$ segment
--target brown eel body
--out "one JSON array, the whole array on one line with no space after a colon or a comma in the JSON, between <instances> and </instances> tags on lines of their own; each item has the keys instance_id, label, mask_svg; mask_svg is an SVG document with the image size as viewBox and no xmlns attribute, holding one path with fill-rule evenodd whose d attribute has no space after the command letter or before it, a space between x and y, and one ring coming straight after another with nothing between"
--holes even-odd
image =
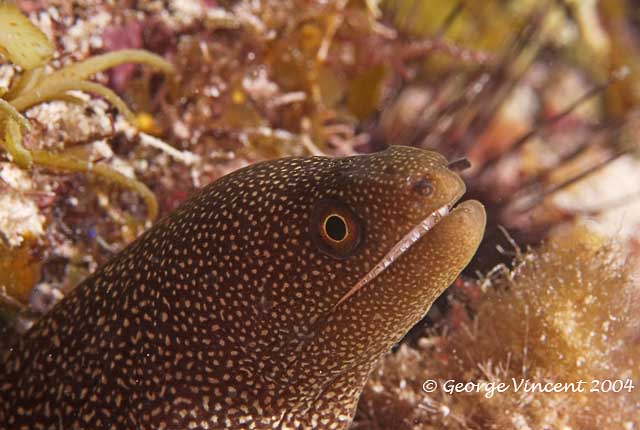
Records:
<instances>
[{"instance_id":1,"label":"brown eel body","mask_svg":"<svg viewBox=\"0 0 640 430\"><path fill-rule=\"evenodd\" d=\"M48 313L10 350L0 355L0 429L181 429L345 429L350 425L362 387L373 365L426 313L434 299L454 280L474 254L484 231L485 213L479 202L469 201L452 208L464 192L464 184L438 153L404 147L394 147L375 154L333 159L324 157L292 158L260 163L227 175L199 192L89 277Z\"/></svg>"}]
</instances>

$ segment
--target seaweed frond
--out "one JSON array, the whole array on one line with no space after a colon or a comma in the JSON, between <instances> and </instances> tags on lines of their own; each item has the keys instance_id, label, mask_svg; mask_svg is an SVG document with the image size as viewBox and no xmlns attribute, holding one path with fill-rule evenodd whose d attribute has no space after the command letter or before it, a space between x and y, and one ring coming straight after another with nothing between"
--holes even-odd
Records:
<instances>
[{"instance_id":1,"label":"seaweed frond","mask_svg":"<svg viewBox=\"0 0 640 430\"><path fill-rule=\"evenodd\" d=\"M20 167L24 169L30 168L32 164L32 154L21 144L22 136L20 128L17 122L12 119L7 119L4 124L5 132L5 138L4 147L12 157L14 162Z\"/></svg>"},{"instance_id":2,"label":"seaweed frond","mask_svg":"<svg viewBox=\"0 0 640 430\"><path fill-rule=\"evenodd\" d=\"M10 61L26 70L32 70L47 63L53 55L53 46L42 31L31 23L27 17L23 15L16 6L5 2L0 2L0 28L2 28L2 32L0 32L0 53L7 57Z\"/></svg>"}]
</instances>

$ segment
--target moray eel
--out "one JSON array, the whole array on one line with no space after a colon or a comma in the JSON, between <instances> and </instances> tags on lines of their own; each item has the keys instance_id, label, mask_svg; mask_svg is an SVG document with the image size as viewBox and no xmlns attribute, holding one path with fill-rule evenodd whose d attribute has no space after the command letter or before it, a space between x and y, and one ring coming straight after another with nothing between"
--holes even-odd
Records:
<instances>
[{"instance_id":1,"label":"moray eel","mask_svg":"<svg viewBox=\"0 0 640 430\"><path fill-rule=\"evenodd\" d=\"M484 231L485 213L481 204L471 200L452 208L466 190L463 182L439 153L396 146L379 153L335 159L325 157L289 158L255 164L228 175L206 187L140 237L72 291L0 359L0 429L346 429L351 422L361 390L373 365L424 316L434 299L457 277L476 251Z\"/></svg>"}]
</instances>

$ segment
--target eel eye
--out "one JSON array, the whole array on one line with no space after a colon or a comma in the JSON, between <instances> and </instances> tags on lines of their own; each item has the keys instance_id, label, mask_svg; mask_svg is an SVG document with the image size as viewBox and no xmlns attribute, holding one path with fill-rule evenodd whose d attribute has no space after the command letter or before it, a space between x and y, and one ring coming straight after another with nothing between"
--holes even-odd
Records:
<instances>
[{"instance_id":1,"label":"eel eye","mask_svg":"<svg viewBox=\"0 0 640 430\"><path fill-rule=\"evenodd\" d=\"M324 199L315 204L311 218L311 228L313 243L324 253L336 259L344 259L354 254L354 253L362 241L362 223L352 210L346 204L334 199Z\"/></svg>"},{"instance_id":2,"label":"eel eye","mask_svg":"<svg viewBox=\"0 0 640 430\"><path fill-rule=\"evenodd\" d=\"M333 241L337 243L341 242L347 238L349 232L346 220L340 215L336 213L327 216L324 221L322 234L326 236L328 240Z\"/></svg>"}]
</instances>

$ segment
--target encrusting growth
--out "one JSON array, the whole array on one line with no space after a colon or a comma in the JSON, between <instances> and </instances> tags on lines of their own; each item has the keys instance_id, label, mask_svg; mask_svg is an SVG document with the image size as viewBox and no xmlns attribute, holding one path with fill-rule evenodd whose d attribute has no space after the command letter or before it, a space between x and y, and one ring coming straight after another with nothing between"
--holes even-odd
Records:
<instances>
[{"instance_id":1,"label":"encrusting growth","mask_svg":"<svg viewBox=\"0 0 640 430\"><path fill-rule=\"evenodd\" d=\"M416 348L404 344L396 354L388 356L373 374L363 393L357 418L358 428L389 430L447 430L564 428L569 429L632 429L640 426L640 343L640 327L637 320L640 290L633 276L633 265L624 261L617 249L590 234L580 230L555 238L539 249L518 255L513 270L503 269L487 280L456 286L450 312L441 328L420 339ZM507 382L508 390L490 394L487 389L458 393L445 392L445 381L479 384ZM527 391L521 385L516 389L513 382L570 384L556 392ZM429 394L423 390L423 383L428 380L438 381L439 388Z\"/></svg>"}]
</instances>

